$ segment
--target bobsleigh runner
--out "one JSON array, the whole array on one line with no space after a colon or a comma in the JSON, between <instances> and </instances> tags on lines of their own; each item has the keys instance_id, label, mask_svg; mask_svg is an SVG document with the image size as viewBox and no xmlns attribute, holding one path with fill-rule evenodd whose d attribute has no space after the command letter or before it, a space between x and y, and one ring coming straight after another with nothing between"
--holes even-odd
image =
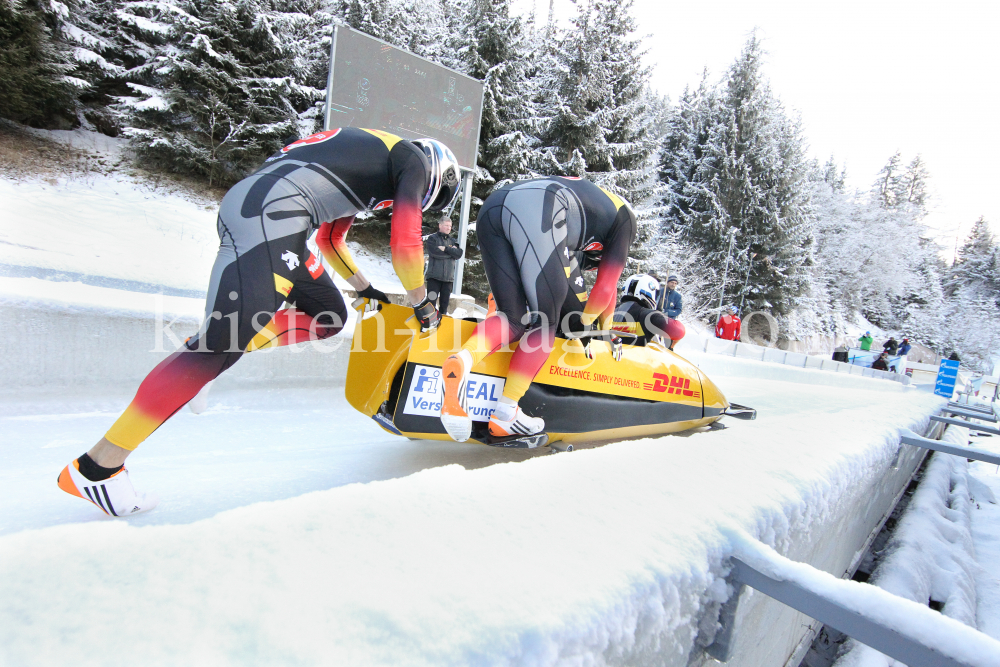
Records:
<instances>
[{"instance_id":1,"label":"bobsleigh runner","mask_svg":"<svg viewBox=\"0 0 1000 667\"><path fill-rule=\"evenodd\" d=\"M557 337L552 352L519 405L530 415L544 418L547 432L538 435L497 439L488 434L487 422L503 390L511 352L499 350L474 368L467 387L468 408L473 420L472 440L492 446L531 448L547 445L559 450L571 450L574 442L624 439L663 434L712 425L724 416L754 420L756 411L729 402L711 380L694 365L661 345L623 345L620 360L615 361L610 343L600 339L589 342L593 359L587 357L582 340ZM477 321L443 317L437 330L419 334L410 308L386 304L379 313L357 320L346 379L346 398L355 409L372 418L386 431L413 439L450 440L438 417L442 398L441 365L472 334Z\"/></svg>"}]
</instances>

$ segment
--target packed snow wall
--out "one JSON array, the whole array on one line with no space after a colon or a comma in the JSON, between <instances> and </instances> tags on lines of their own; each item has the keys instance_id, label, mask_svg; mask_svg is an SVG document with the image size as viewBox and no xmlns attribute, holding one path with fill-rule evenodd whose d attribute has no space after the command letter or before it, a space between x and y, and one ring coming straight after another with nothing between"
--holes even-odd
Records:
<instances>
[{"instance_id":1,"label":"packed snow wall","mask_svg":"<svg viewBox=\"0 0 1000 667\"><path fill-rule=\"evenodd\" d=\"M0 355L0 393L19 396L57 391L76 393L98 390L115 393L128 393L134 390L152 368L198 330L203 314L204 300L124 291L75 283L52 282L28 278L4 278L0 280L0 320L4 323L10 354ZM350 346L349 330L330 340L282 348L265 349L246 355L217 381L216 388L234 388L253 384L277 386L343 385Z\"/></svg>"}]
</instances>

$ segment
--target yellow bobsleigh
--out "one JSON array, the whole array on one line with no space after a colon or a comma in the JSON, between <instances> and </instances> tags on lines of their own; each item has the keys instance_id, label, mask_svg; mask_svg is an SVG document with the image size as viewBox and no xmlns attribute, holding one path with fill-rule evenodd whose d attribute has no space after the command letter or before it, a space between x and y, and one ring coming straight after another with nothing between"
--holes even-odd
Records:
<instances>
[{"instance_id":1,"label":"yellow bobsleigh","mask_svg":"<svg viewBox=\"0 0 1000 667\"><path fill-rule=\"evenodd\" d=\"M518 447L640 437L675 432L712 424L727 414L749 420L755 412L742 406L730 405L716 385L695 366L660 344L622 346L621 360L615 360L610 343L600 340L591 340L589 359L580 340L557 338L552 352L519 405L530 415L544 419L547 439L515 438L499 441L488 436L488 418L502 393L512 351L500 350L474 367L467 388L468 409L473 421L472 440L485 444ZM441 367L447 356L460 348L476 327L476 321L444 317L435 331L419 333L412 318L412 309L387 304L381 311L356 322L346 381L346 395L350 404L391 433L415 439L450 439L439 419L442 390Z\"/></svg>"}]
</instances>

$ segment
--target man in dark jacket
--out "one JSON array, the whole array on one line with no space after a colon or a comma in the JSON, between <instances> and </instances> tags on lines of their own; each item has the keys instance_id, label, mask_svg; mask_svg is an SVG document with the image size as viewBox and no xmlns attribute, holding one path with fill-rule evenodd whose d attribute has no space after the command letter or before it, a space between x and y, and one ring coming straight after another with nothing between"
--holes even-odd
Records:
<instances>
[{"instance_id":1,"label":"man in dark jacket","mask_svg":"<svg viewBox=\"0 0 1000 667\"><path fill-rule=\"evenodd\" d=\"M883 344L883 349L891 355L896 355L898 347L898 343L893 336L890 336L889 340Z\"/></svg>"},{"instance_id":2,"label":"man in dark jacket","mask_svg":"<svg viewBox=\"0 0 1000 667\"><path fill-rule=\"evenodd\" d=\"M680 314L682 310L682 301L681 296L676 290L679 281L676 275L668 276L666 288L659 290L657 302L657 309L663 312L671 319L676 319Z\"/></svg>"},{"instance_id":3,"label":"man in dark jacket","mask_svg":"<svg viewBox=\"0 0 1000 667\"><path fill-rule=\"evenodd\" d=\"M429 259L426 275L426 280L428 295L432 302L438 301L438 309L442 316L448 314L448 307L454 279L456 260L462 256L463 251L457 244L456 240L450 236L452 225L450 217L443 217L439 223L439 231L425 238L424 247Z\"/></svg>"},{"instance_id":4,"label":"man in dark jacket","mask_svg":"<svg viewBox=\"0 0 1000 667\"><path fill-rule=\"evenodd\" d=\"M889 356L887 352L883 352L873 363L871 366L872 369L885 371L889 371L888 361L889 363Z\"/></svg>"}]
</instances>

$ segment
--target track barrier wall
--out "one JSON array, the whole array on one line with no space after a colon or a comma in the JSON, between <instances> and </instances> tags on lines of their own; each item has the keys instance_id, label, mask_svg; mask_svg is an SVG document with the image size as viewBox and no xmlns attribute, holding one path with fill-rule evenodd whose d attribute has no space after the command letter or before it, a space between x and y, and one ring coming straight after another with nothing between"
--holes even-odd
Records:
<instances>
[{"instance_id":1,"label":"track barrier wall","mask_svg":"<svg viewBox=\"0 0 1000 667\"><path fill-rule=\"evenodd\" d=\"M701 352L738 358L754 360L802 368L809 368L832 372L850 374L877 379L888 380L910 385L910 379L902 374L871 369L826 358L734 341L706 337L700 340L696 338L689 343L699 348ZM683 341L676 350L683 355L686 347Z\"/></svg>"},{"instance_id":2,"label":"track barrier wall","mask_svg":"<svg viewBox=\"0 0 1000 667\"><path fill-rule=\"evenodd\" d=\"M183 308L156 312L156 295L147 295L150 310L136 309L107 310L101 307L0 303L0 319L4 324L11 349L19 353L0 356L0 395L20 399L34 395L77 394L99 390L106 393L131 393L154 367L198 330L201 321L200 300L173 298L168 305L180 303ZM262 350L247 354L217 380L213 390L251 386L295 386L344 385L351 340L342 335L325 341Z\"/></svg>"},{"instance_id":3,"label":"track barrier wall","mask_svg":"<svg viewBox=\"0 0 1000 667\"><path fill-rule=\"evenodd\" d=\"M871 545L905 491L926 455L926 450L901 444L895 457L884 461L850 489L842 489L839 510L809 527L792 528L787 550L782 556L844 579L851 578ZM702 667L712 665L747 666L798 667L822 623L766 595L738 591L720 611L720 629L701 657L693 657L688 665ZM939 437L942 428L929 422L922 431L929 437Z\"/></svg>"}]
</instances>

